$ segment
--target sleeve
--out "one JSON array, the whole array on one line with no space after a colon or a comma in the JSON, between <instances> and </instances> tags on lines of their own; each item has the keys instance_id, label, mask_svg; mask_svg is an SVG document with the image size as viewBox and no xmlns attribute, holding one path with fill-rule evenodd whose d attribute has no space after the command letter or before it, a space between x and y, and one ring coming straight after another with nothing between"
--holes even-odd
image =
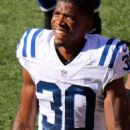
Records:
<instances>
[{"instance_id":1,"label":"sleeve","mask_svg":"<svg viewBox=\"0 0 130 130\"><path fill-rule=\"evenodd\" d=\"M114 80L118 79L127 75L128 72L130 72L130 53L128 47L127 48L126 44L122 43L122 41L117 41L116 39L117 44L116 44L112 47L111 48L109 51L109 56L107 57L110 57L106 59L108 67L107 68L106 73L103 80L103 89L105 88L106 84L107 84L113 81Z\"/></svg>"},{"instance_id":2,"label":"sleeve","mask_svg":"<svg viewBox=\"0 0 130 130\"><path fill-rule=\"evenodd\" d=\"M18 59L21 65L28 70L29 69L30 69L29 67L29 63L33 61L35 59L36 55L36 46L37 48L36 44L37 46L36 42L38 37L43 30L44 29L40 29L36 28L37 29L29 29L26 31L25 31L20 40L17 46L16 52L16 56Z\"/></svg>"},{"instance_id":3,"label":"sleeve","mask_svg":"<svg viewBox=\"0 0 130 130\"><path fill-rule=\"evenodd\" d=\"M38 5L39 3L40 9L44 12L46 12L51 10L55 8L56 4L57 1L55 0L37 0Z\"/></svg>"},{"instance_id":4,"label":"sleeve","mask_svg":"<svg viewBox=\"0 0 130 130\"><path fill-rule=\"evenodd\" d=\"M16 56L18 59L23 57L24 56L26 55L24 53L23 55L24 43L25 39L29 33L31 31L29 30L28 30L24 32L17 45L16 50Z\"/></svg>"},{"instance_id":5,"label":"sleeve","mask_svg":"<svg viewBox=\"0 0 130 130\"><path fill-rule=\"evenodd\" d=\"M111 63L112 65L112 61L113 63L115 58L115 62L112 69L113 69L113 79L117 79L122 77L126 75L128 71L129 73L130 71L130 53L128 47L127 48L126 44L122 43L122 41L118 42L118 43L114 51L113 50L112 60L111 58ZM117 57L116 55L117 53Z\"/></svg>"},{"instance_id":6,"label":"sleeve","mask_svg":"<svg viewBox=\"0 0 130 130\"><path fill-rule=\"evenodd\" d=\"M31 29L30 29L26 31L25 31L22 36L18 44L17 43L16 56L18 58L19 62L21 65L23 67L27 69L26 61L27 57L27 45L28 47L27 43L29 42L27 42L29 38L30 32L31 34Z\"/></svg>"}]
</instances>

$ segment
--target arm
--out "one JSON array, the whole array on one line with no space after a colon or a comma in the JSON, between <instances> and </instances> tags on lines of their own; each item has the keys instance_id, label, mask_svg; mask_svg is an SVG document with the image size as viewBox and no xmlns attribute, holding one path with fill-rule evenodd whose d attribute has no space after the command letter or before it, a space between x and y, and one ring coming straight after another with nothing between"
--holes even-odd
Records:
<instances>
[{"instance_id":1,"label":"arm","mask_svg":"<svg viewBox=\"0 0 130 130\"><path fill-rule=\"evenodd\" d=\"M130 71L127 76L127 79L125 83L126 92L129 103L129 112L130 110Z\"/></svg>"},{"instance_id":2,"label":"arm","mask_svg":"<svg viewBox=\"0 0 130 130\"><path fill-rule=\"evenodd\" d=\"M126 89L129 89L130 91L130 73L128 73L127 79L125 85Z\"/></svg>"},{"instance_id":3,"label":"arm","mask_svg":"<svg viewBox=\"0 0 130 130\"><path fill-rule=\"evenodd\" d=\"M108 129L109 130L129 130L130 128L129 116L128 112L129 114L128 107L128 103L125 91L124 83L123 78L119 79L118 79L112 82L105 87L105 94L104 107L105 111L106 125Z\"/></svg>"},{"instance_id":4,"label":"arm","mask_svg":"<svg viewBox=\"0 0 130 130\"><path fill-rule=\"evenodd\" d=\"M31 78L28 72L24 69L23 70L23 84L20 95L20 106L18 111L13 125L13 129L11 130L34 130L34 126L37 112L37 101L35 95L35 87L34 83Z\"/></svg>"}]
</instances>

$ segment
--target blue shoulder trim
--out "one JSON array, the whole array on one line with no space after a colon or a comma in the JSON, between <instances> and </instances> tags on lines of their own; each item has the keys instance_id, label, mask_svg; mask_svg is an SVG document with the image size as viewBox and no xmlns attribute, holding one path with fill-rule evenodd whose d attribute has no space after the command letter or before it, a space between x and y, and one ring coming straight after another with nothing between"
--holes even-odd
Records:
<instances>
[{"instance_id":1,"label":"blue shoulder trim","mask_svg":"<svg viewBox=\"0 0 130 130\"><path fill-rule=\"evenodd\" d=\"M38 35L43 29L37 29L34 33L31 38L31 44L30 48L31 48L30 50L31 52L30 51L31 57L35 57L35 50L36 38ZM31 34L32 29L30 29L26 32L26 36L24 38L24 43L23 47L22 52L23 57L27 57L27 44L29 36L30 32Z\"/></svg>"},{"instance_id":2,"label":"blue shoulder trim","mask_svg":"<svg viewBox=\"0 0 130 130\"><path fill-rule=\"evenodd\" d=\"M36 39L37 35L44 29L39 29L33 34L31 42L31 57L35 57L35 47Z\"/></svg>"},{"instance_id":3,"label":"blue shoulder trim","mask_svg":"<svg viewBox=\"0 0 130 130\"><path fill-rule=\"evenodd\" d=\"M113 68L113 66L115 62L118 52L120 48L124 43L121 41L119 41L116 46L113 52L112 57L110 63L108 67L111 68Z\"/></svg>"},{"instance_id":4,"label":"blue shoulder trim","mask_svg":"<svg viewBox=\"0 0 130 130\"><path fill-rule=\"evenodd\" d=\"M105 62L109 49L114 40L114 38L112 38L108 40L105 47L100 60L99 63L99 65L103 66Z\"/></svg>"},{"instance_id":5,"label":"blue shoulder trim","mask_svg":"<svg viewBox=\"0 0 130 130\"><path fill-rule=\"evenodd\" d=\"M27 48L27 40L29 35L31 31L31 29L29 29L26 34L25 38L24 39L24 44L22 52L23 57L27 57L27 52L26 54Z\"/></svg>"}]
</instances>

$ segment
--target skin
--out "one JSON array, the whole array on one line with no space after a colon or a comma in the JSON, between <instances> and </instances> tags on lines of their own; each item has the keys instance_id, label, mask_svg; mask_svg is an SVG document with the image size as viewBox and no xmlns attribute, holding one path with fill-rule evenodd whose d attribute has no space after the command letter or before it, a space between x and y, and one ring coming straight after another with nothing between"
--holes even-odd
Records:
<instances>
[{"instance_id":1,"label":"skin","mask_svg":"<svg viewBox=\"0 0 130 130\"><path fill-rule=\"evenodd\" d=\"M128 94L127 97L128 95L129 107L129 113L130 111L130 98L129 94L130 88L130 73L128 73L126 82L125 83L126 93ZM129 114L130 116L130 113Z\"/></svg>"},{"instance_id":2,"label":"skin","mask_svg":"<svg viewBox=\"0 0 130 130\"><path fill-rule=\"evenodd\" d=\"M55 38L55 43L58 47L58 50L62 57L68 61L75 57L79 47L83 44L84 39L84 35L87 29L88 32L92 25L92 20L89 18L84 17L84 15L75 7L70 3L65 3L60 1L59 3L58 1L51 23ZM128 105L126 96L123 78L117 80L115 80L106 86L104 92L104 107L106 123L108 130L129 130L130 126L129 126L127 105ZM20 99L20 106L16 116L12 130L34 130L34 127L37 114L38 110L37 100L35 96L35 85L26 69L23 69L23 85L21 90Z\"/></svg>"},{"instance_id":3,"label":"skin","mask_svg":"<svg viewBox=\"0 0 130 130\"><path fill-rule=\"evenodd\" d=\"M126 89L129 89L130 91L130 72L127 77L126 84L125 85Z\"/></svg>"},{"instance_id":4,"label":"skin","mask_svg":"<svg viewBox=\"0 0 130 130\"><path fill-rule=\"evenodd\" d=\"M128 130L130 129L130 125L128 113L129 113L128 108L128 102L125 91L124 83L124 79L123 78L119 78L121 79L118 79L108 84L105 88L105 92L104 107L106 123L108 130Z\"/></svg>"},{"instance_id":5,"label":"skin","mask_svg":"<svg viewBox=\"0 0 130 130\"><path fill-rule=\"evenodd\" d=\"M125 81L125 85L126 89L130 90L130 73L128 73L126 83ZM124 43L129 47L130 45L130 41L125 41L124 39ZM130 101L129 100L129 102L130 102Z\"/></svg>"},{"instance_id":6,"label":"skin","mask_svg":"<svg viewBox=\"0 0 130 130\"><path fill-rule=\"evenodd\" d=\"M37 100L35 94L35 85L31 78L30 74L28 73L26 69L23 68L23 75L22 73L23 80L23 84L20 94L20 106L18 111L14 122L13 127L12 129L15 130L34 130L36 117L38 111L38 107Z\"/></svg>"},{"instance_id":7,"label":"skin","mask_svg":"<svg viewBox=\"0 0 130 130\"><path fill-rule=\"evenodd\" d=\"M61 54L67 61L71 60L71 58L73 58L82 44L83 44L84 39L85 41L84 36L85 32L90 31L92 24L92 19L85 17L84 16L84 15L79 12L78 8L75 7L71 4L67 2L65 4L62 0L61 2L58 2L51 21L52 29L54 33L55 37L55 43L57 46L61 46L58 49ZM74 44L75 43L77 44Z\"/></svg>"}]
</instances>

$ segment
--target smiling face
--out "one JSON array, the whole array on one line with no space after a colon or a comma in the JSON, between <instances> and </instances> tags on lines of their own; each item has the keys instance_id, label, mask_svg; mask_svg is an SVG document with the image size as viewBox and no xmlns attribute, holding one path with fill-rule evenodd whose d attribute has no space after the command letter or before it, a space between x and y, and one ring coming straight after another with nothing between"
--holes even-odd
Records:
<instances>
[{"instance_id":1,"label":"smiling face","mask_svg":"<svg viewBox=\"0 0 130 130\"><path fill-rule=\"evenodd\" d=\"M57 44L59 46L63 46L70 47L74 45L72 44L77 44L83 41L85 32L89 31L89 30L91 27L91 20L84 16L79 10L76 6L72 5L72 3L68 2L60 1L57 3L56 10L55 8L51 23L55 38L55 44Z\"/></svg>"}]
</instances>

